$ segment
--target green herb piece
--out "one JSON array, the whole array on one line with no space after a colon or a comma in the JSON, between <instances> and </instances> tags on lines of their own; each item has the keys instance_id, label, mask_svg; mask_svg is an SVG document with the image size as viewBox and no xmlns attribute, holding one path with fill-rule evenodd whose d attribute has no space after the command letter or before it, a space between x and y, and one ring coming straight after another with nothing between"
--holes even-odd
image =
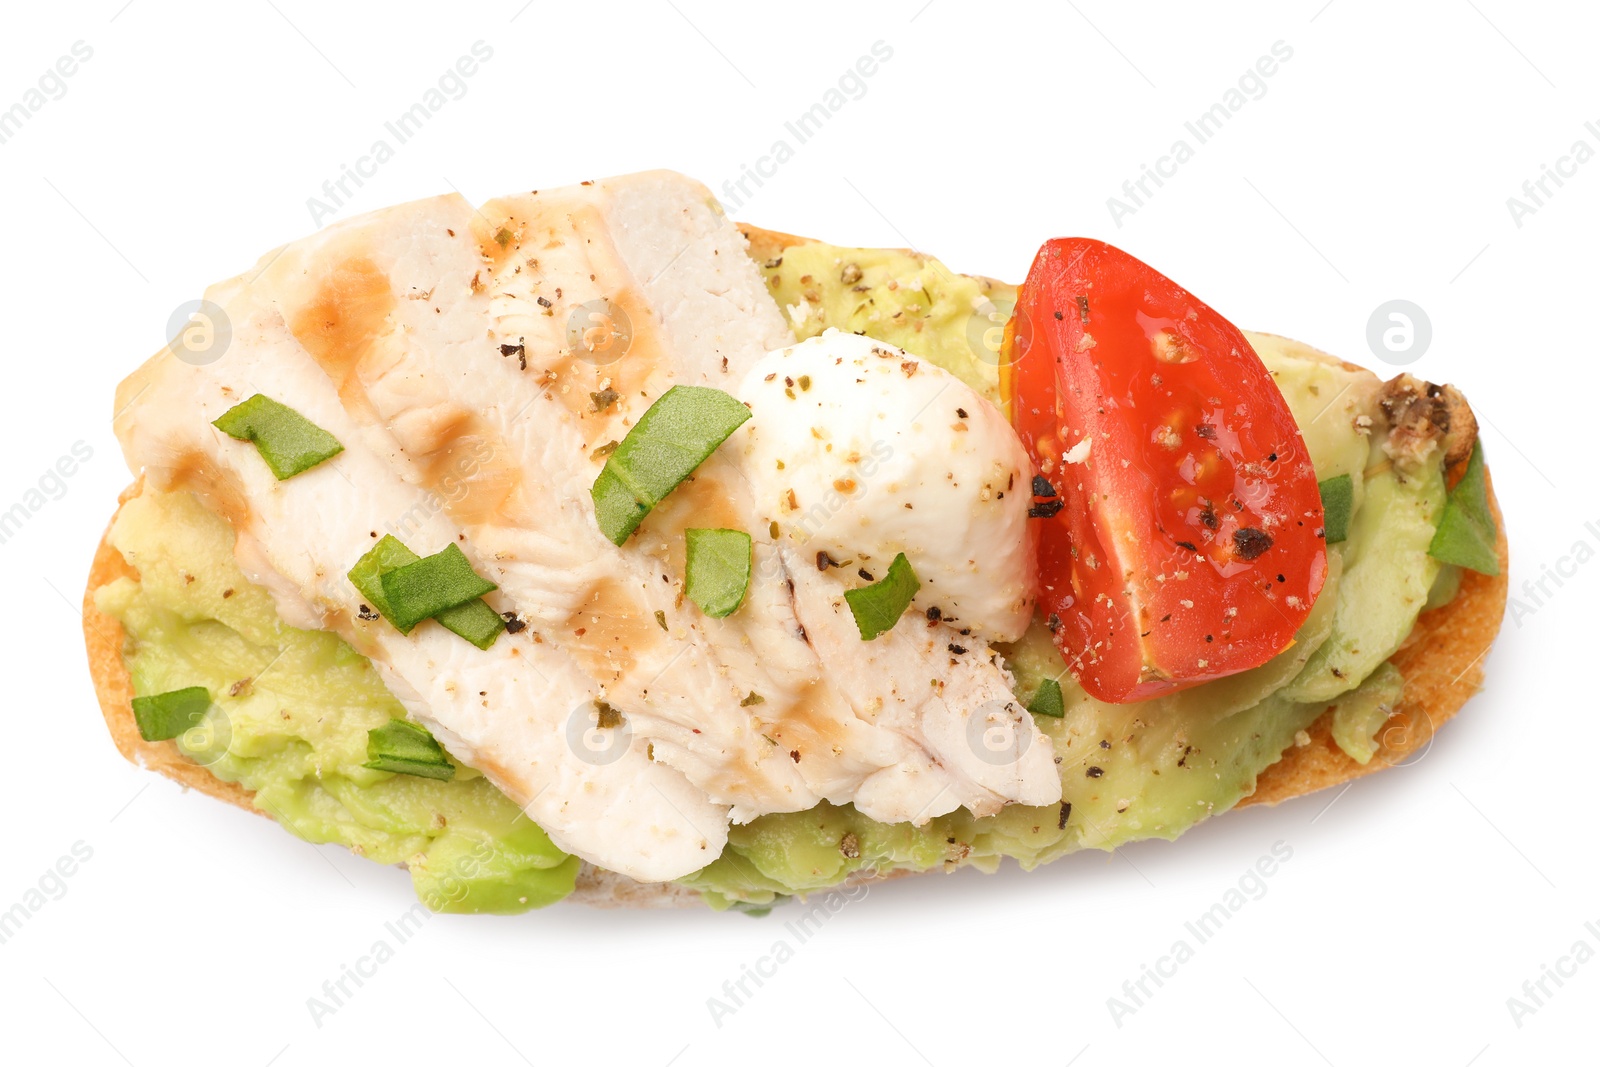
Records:
<instances>
[{"instance_id":1,"label":"green herb piece","mask_svg":"<svg viewBox=\"0 0 1600 1067\"><path fill-rule=\"evenodd\" d=\"M386 725L369 731L367 749L368 761L363 765L372 769L448 781L454 777L455 769L438 743L426 729L407 720L391 719Z\"/></svg>"},{"instance_id":2,"label":"green herb piece","mask_svg":"<svg viewBox=\"0 0 1600 1067\"><path fill-rule=\"evenodd\" d=\"M475 599L445 610L433 617L446 628L481 649L487 650L506 628L505 619L482 599Z\"/></svg>"},{"instance_id":3,"label":"green herb piece","mask_svg":"<svg viewBox=\"0 0 1600 1067\"><path fill-rule=\"evenodd\" d=\"M418 623L495 590L497 586L476 574L457 544L452 543L439 552L380 574L380 581L391 619L399 630L407 632Z\"/></svg>"},{"instance_id":4,"label":"green herb piece","mask_svg":"<svg viewBox=\"0 0 1600 1067\"><path fill-rule=\"evenodd\" d=\"M1500 564L1497 552L1498 529L1489 504L1482 443L1480 439L1474 445L1466 470L1454 489L1450 491L1444 511L1429 548L1429 555L1442 562L1467 568L1491 576L1500 574Z\"/></svg>"},{"instance_id":5,"label":"green herb piece","mask_svg":"<svg viewBox=\"0 0 1600 1067\"><path fill-rule=\"evenodd\" d=\"M904 553L899 553L892 562L884 578L870 585L846 591L845 596L863 640L872 640L895 625L920 589L920 583Z\"/></svg>"},{"instance_id":6,"label":"green herb piece","mask_svg":"<svg viewBox=\"0 0 1600 1067\"><path fill-rule=\"evenodd\" d=\"M210 706L211 698L207 688L196 686L154 695L132 698L132 708L140 735L146 741L169 740L178 737L202 719Z\"/></svg>"},{"instance_id":7,"label":"green herb piece","mask_svg":"<svg viewBox=\"0 0 1600 1067\"><path fill-rule=\"evenodd\" d=\"M1043 680L1028 706L1028 711L1034 714L1057 718L1064 718L1064 699L1061 687L1057 680L1048 678Z\"/></svg>"},{"instance_id":8,"label":"green herb piece","mask_svg":"<svg viewBox=\"0 0 1600 1067\"><path fill-rule=\"evenodd\" d=\"M404 633L409 634L417 623L401 626L397 620L384 587L384 575L420 562L419 557L394 537L386 535L364 555L348 573L349 579L370 605ZM434 616L442 625L482 649L487 649L505 628L505 620L482 600L475 599L440 611Z\"/></svg>"},{"instance_id":9,"label":"green herb piece","mask_svg":"<svg viewBox=\"0 0 1600 1067\"><path fill-rule=\"evenodd\" d=\"M394 617L383 589L381 579L383 574L416 562L419 557L391 535L386 535L358 561L347 574L352 584L376 610L393 624ZM403 633L409 633L412 628L395 625Z\"/></svg>"},{"instance_id":10,"label":"green herb piece","mask_svg":"<svg viewBox=\"0 0 1600 1067\"><path fill-rule=\"evenodd\" d=\"M342 452L344 447L331 435L290 408L261 394L256 394L227 411L212 424L235 439L251 441L278 480L283 480L305 471Z\"/></svg>"},{"instance_id":11,"label":"green herb piece","mask_svg":"<svg viewBox=\"0 0 1600 1067\"><path fill-rule=\"evenodd\" d=\"M1350 519L1353 511L1353 481L1351 475L1347 473L1320 482L1318 487L1324 510L1324 526L1325 542L1329 544L1340 543L1347 539Z\"/></svg>"},{"instance_id":12,"label":"green herb piece","mask_svg":"<svg viewBox=\"0 0 1600 1067\"><path fill-rule=\"evenodd\" d=\"M673 386L650 407L609 456L591 491L599 527L612 542L620 546L632 535L647 514L700 465L740 425L750 418L750 411L733 396L711 387Z\"/></svg>"},{"instance_id":13,"label":"green herb piece","mask_svg":"<svg viewBox=\"0 0 1600 1067\"><path fill-rule=\"evenodd\" d=\"M722 619L737 610L747 593L751 575L752 539L746 532L726 529L687 529L685 533L686 547L686 594L707 616Z\"/></svg>"}]
</instances>

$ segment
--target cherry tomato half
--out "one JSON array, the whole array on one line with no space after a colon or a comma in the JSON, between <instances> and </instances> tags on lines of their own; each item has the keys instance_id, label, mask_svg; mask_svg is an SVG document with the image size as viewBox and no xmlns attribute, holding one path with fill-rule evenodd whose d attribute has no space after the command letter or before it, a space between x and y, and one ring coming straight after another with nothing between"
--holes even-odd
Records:
<instances>
[{"instance_id":1,"label":"cherry tomato half","mask_svg":"<svg viewBox=\"0 0 1600 1067\"><path fill-rule=\"evenodd\" d=\"M1040 526L1041 603L1067 665L1090 694L1106 701L1135 701L1256 667L1288 647L1323 587L1327 570L1322 508L1315 473L1299 429L1273 379L1240 331L1211 308L1148 265L1101 241L1070 238L1047 242L1032 265L1007 332L1007 376L1013 420L1038 470L1032 514Z\"/></svg>"}]
</instances>

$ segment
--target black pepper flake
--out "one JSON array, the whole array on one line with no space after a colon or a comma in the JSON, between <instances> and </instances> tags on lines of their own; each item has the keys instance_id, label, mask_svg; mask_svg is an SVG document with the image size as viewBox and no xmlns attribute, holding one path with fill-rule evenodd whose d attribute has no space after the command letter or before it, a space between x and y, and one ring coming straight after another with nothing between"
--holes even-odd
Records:
<instances>
[{"instance_id":1,"label":"black pepper flake","mask_svg":"<svg viewBox=\"0 0 1600 1067\"><path fill-rule=\"evenodd\" d=\"M925 615L928 621L932 623L938 623L942 618L942 610L937 606L931 606L926 610Z\"/></svg>"},{"instance_id":2,"label":"black pepper flake","mask_svg":"<svg viewBox=\"0 0 1600 1067\"><path fill-rule=\"evenodd\" d=\"M875 580L871 574L864 568L860 568L858 571L858 575L864 580L870 582Z\"/></svg>"},{"instance_id":3,"label":"black pepper flake","mask_svg":"<svg viewBox=\"0 0 1600 1067\"><path fill-rule=\"evenodd\" d=\"M1097 766L1091 766L1086 769L1086 776L1090 778L1094 778L1098 779L1104 775L1103 769Z\"/></svg>"},{"instance_id":4,"label":"black pepper flake","mask_svg":"<svg viewBox=\"0 0 1600 1067\"><path fill-rule=\"evenodd\" d=\"M1053 633L1058 632L1062 624L1058 614L1052 613L1047 616L1047 628Z\"/></svg>"},{"instance_id":5,"label":"black pepper flake","mask_svg":"<svg viewBox=\"0 0 1600 1067\"><path fill-rule=\"evenodd\" d=\"M1269 462L1277 462L1278 458L1278 454L1274 452L1267 457Z\"/></svg>"},{"instance_id":6,"label":"black pepper flake","mask_svg":"<svg viewBox=\"0 0 1600 1067\"><path fill-rule=\"evenodd\" d=\"M969 650L965 647L954 643L947 644L948 651L953 655L964 655Z\"/></svg>"},{"instance_id":7,"label":"black pepper flake","mask_svg":"<svg viewBox=\"0 0 1600 1067\"><path fill-rule=\"evenodd\" d=\"M1071 802L1061 802L1058 820L1058 830L1064 830L1067 824L1072 810L1072 806Z\"/></svg>"},{"instance_id":8,"label":"black pepper flake","mask_svg":"<svg viewBox=\"0 0 1600 1067\"><path fill-rule=\"evenodd\" d=\"M1111 744L1109 740L1103 739L1099 741L1099 747L1108 751L1111 747Z\"/></svg>"},{"instance_id":9,"label":"black pepper flake","mask_svg":"<svg viewBox=\"0 0 1600 1067\"><path fill-rule=\"evenodd\" d=\"M1176 546L1192 552L1197 551L1197 549L1194 543L1187 541L1177 541Z\"/></svg>"},{"instance_id":10,"label":"black pepper flake","mask_svg":"<svg viewBox=\"0 0 1600 1067\"><path fill-rule=\"evenodd\" d=\"M1052 484L1045 477L1038 475L1034 475L1032 481L1032 490L1034 497L1053 498L1058 495Z\"/></svg>"},{"instance_id":11,"label":"black pepper flake","mask_svg":"<svg viewBox=\"0 0 1600 1067\"><path fill-rule=\"evenodd\" d=\"M816 566L819 571L825 571L832 567L837 567L841 565L835 560L831 556L826 550L820 551L816 554Z\"/></svg>"},{"instance_id":12,"label":"black pepper flake","mask_svg":"<svg viewBox=\"0 0 1600 1067\"><path fill-rule=\"evenodd\" d=\"M363 621L376 621L380 616L371 608L367 604L363 603L358 606L358 618Z\"/></svg>"},{"instance_id":13,"label":"black pepper flake","mask_svg":"<svg viewBox=\"0 0 1600 1067\"><path fill-rule=\"evenodd\" d=\"M1064 314L1058 310L1054 312L1054 317L1059 321L1064 321Z\"/></svg>"},{"instance_id":14,"label":"black pepper flake","mask_svg":"<svg viewBox=\"0 0 1600 1067\"><path fill-rule=\"evenodd\" d=\"M514 611L507 611L502 613L502 617L505 621L505 629L508 634L515 634L520 632L527 628L526 622L520 619Z\"/></svg>"},{"instance_id":15,"label":"black pepper flake","mask_svg":"<svg viewBox=\"0 0 1600 1067\"><path fill-rule=\"evenodd\" d=\"M1214 426L1206 424L1201 424L1195 428L1196 433L1200 438L1208 440L1215 440L1217 437L1217 432Z\"/></svg>"},{"instance_id":16,"label":"black pepper flake","mask_svg":"<svg viewBox=\"0 0 1600 1067\"><path fill-rule=\"evenodd\" d=\"M1282 574L1278 574L1276 577L1277 582L1281 584L1286 583L1286 577Z\"/></svg>"},{"instance_id":17,"label":"black pepper flake","mask_svg":"<svg viewBox=\"0 0 1600 1067\"><path fill-rule=\"evenodd\" d=\"M1208 634L1204 636L1207 643L1213 643L1214 639L1213 635Z\"/></svg>"},{"instance_id":18,"label":"black pepper flake","mask_svg":"<svg viewBox=\"0 0 1600 1067\"><path fill-rule=\"evenodd\" d=\"M1058 514L1064 507L1064 501L1057 499L1037 502L1030 506L1028 513L1028 518L1051 518Z\"/></svg>"},{"instance_id":19,"label":"black pepper flake","mask_svg":"<svg viewBox=\"0 0 1600 1067\"><path fill-rule=\"evenodd\" d=\"M539 305L545 308L549 308L553 306L550 300L543 296L540 296L536 298Z\"/></svg>"},{"instance_id":20,"label":"black pepper flake","mask_svg":"<svg viewBox=\"0 0 1600 1067\"><path fill-rule=\"evenodd\" d=\"M1199 515L1199 520L1203 526L1210 530L1214 531L1219 528L1220 522L1211 503L1207 501L1202 508Z\"/></svg>"},{"instance_id":21,"label":"black pepper flake","mask_svg":"<svg viewBox=\"0 0 1600 1067\"><path fill-rule=\"evenodd\" d=\"M1273 538L1264 531L1255 528L1245 527L1235 531L1233 537L1236 553L1242 560L1251 561L1257 559L1273 546Z\"/></svg>"},{"instance_id":22,"label":"black pepper flake","mask_svg":"<svg viewBox=\"0 0 1600 1067\"><path fill-rule=\"evenodd\" d=\"M500 345L500 351L503 357L514 355L518 356L519 369L526 370L526 356L524 343L513 344L504 344Z\"/></svg>"},{"instance_id":23,"label":"black pepper flake","mask_svg":"<svg viewBox=\"0 0 1600 1067\"><path fill-rule=\"evenodd\" d=\"M968 419L968 412L963 408L957 407L956 413L959 419Z\"/></svg>"}]
</instances>

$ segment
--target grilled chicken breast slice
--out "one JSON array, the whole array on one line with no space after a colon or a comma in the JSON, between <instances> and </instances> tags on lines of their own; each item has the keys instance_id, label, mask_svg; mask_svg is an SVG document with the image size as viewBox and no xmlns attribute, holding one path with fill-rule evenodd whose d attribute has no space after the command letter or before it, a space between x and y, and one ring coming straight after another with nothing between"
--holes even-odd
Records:
<instances>
[{"instance_id":1,"label":"grilled chicken breast slice","mask_svg":"<svg viewBox=\"0 0 1600 1067\"><path fill-rule=\"evenodd\" d=\"M494 202L477 211L458 197L439 197L342 223L279 251L252 278L213 291L244 326L224 360L209 371L159 357L125 385L125 452L158 486L195 488L234 523L245 567L276 591L287 618L338 630L373 658L396 694L458 757L492 775L564 847L599 865L646 881L688 873L720 852L728 820L853 800L871 818L918 823L960 805L987 813L1010 801L1058 800L1037 767L1049 747L1009 700L1008 679L984 647L965 661L944 663L943 632L892 635L870 650L839 625L843 587L765 532L749 472L718 452L619 549L598 533L588 495L603 452L673 383L711 385L731 391L765 351L792 341L736 231L697 183L661 171ZM405 639L380 622L363 623L344 573L380 530L426 553L454 540L501 589L489 599L524 616L537 657L504 637L486 654L429 623ZM207 423L259 385L344 440L348 453L286 483L274 483L248 445L222 438ZM683 530L719 524L755 532L755 574L744 607L728 619L708 619L683 601ZM596 699L622 710L632 742L615 763L596 764L570 738ZM1008 769L971 746L1008 729L1026 745ZM328 476L359 466L361 491L340 504ZM357 537L307 535L331 515L362 528ZM912 691L911 675L940 690L943 699Z\"/></svg>"},{"instance_id":2,"label":"grilled chicken breast slice","mask_svg":"<svg viewBox=\"0 0 1600 1067\"><path fill-rule=\"evenodd\" d=\"M525 635L506 635L485 652L431 622L404 636L380 619L361 619L361 598L345 574L387 528L409 516L408 546L423 555L457 542L471 557L475 549L434 504L383 424L341 398L277 309L257 299L243 283L209 291L233 321L233 340L224 357L206 366L189 365L164 350L120 386L116 429L129 464L158 489L193 491L231 522L244 548L239 554L252 578L272 591L286 616L336 631L370 659L413 718L427 725L456 757L487 774L565 849L599 865L648 882L680 877L716 858L726 841L727 814L676 771L648 760L640 746L625 748L612 763L584 757L567 735L602 692L565 652ZM277 482L251 443L233 440L210 425L224 411L257 392L279 399L339 439L345 451L305 473Z\"/></svg>"}]
</instances>

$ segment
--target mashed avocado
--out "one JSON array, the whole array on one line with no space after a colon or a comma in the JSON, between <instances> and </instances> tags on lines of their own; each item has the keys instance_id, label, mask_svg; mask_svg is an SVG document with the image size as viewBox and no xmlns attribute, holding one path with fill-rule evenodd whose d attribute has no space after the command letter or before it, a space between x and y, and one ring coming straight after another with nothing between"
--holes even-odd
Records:
<instances>
[{"instance_id":1,"label":"mashed avocado","mask_svg":"<svg viewBox=\"0 0 1600 1067\"><path fill-rule=\"evenodd\" d=\"M1376 383L1278 337L1250 335L1300 423L1320 479L1351 474L1355 506L1347 542L1330 548L1328 585L1290 649L1258 669L1152 701L1123 705L1101 704L1063 675L1063 717L1036 719L1059 755L1065 804L1049 808L1013 806L982 820L958 811L922 826L877 824L847 806L765 816L733 829L722 857L684 881L715 907L767 904L783 896L828 888L859 870L995 868L1008 856L1029 868L1082 847L1106 849L1146 837L1174 838L1199 820L1234 806L1311 723L1332 706L1336 742L1361 763L1371 759L1403 680L1385 660L1409 634L1419 612L1448 601L1458 577L1426 554L1445 499L1442 473L1402 479L1385 463L1370 428L1378 419ZM515 911L551 902L571 891L577 867L486 780L465 766L447 783L364 769L366 731L404 713L366 661L333 635L290 629L279 620L267 593L246 583L233 558L228 525L186 495L148 494L127 504L112 539L141 576L108 585L97 601L128 630L127 661L140 695L202 683L216 698L211 736L181 741L217 775L256 791L257 805L308 841L338 841L370 859L408 865L422 900L441 911ZM933 361L997 403L999 336L1015 302L1014 287L953 274L936 261L910 253L806 244L762 266L771 292L802 340L832 327L867 334ZM1020 642L1002 649L1023 702L1062 667L1046 629L1038 622Z\"/></svg>"},{"instance_id":2,"label":"mashed avocado","mask_svg":"<svg viewBox=\"0 0 1600 1067\"><path fill-rule=\"evenodd\" d=\"M333 634L294 629L281 622L268 592L248 582L234 559L232 528L188 494L145 493L125 505L112 532L112 543L139 573L138 580L121 578L98 591L96 605L121 622L128 636L123 654L139 696L200 684L214 696L207 719L177 739L180 748L218 777L252 790L256 806L306 841L339 843L372 860L408 866L419 898L438 911L512 913L551 903L571 892L579 863L553 846L544 832L480 774L464 766L447 782L366 769L367 731L406 714L366 660Z\"/></svg>"},{"instance_id":3,"label":"mashed avocado","mask_svg":"<svg viewBox=\"0 0 1600 1067\"><path fill-rule=\"evenodd\" d=\"M1355 506L1349 540L1330 549L1330 575L1323 594L1289 650L1253 671L1153 700L1124 705L1103 704L1086 695L1068 674L1060 679L1066 708L1062 718L1035 717L1060 758L1064 804L1058 809L1014 806L983 820L959 811L920 827L879 825L845 806L769 816L733 829L724 856L688 880L714 904L767 902L782 894L826 888L860 869L994 868L1007 856L1029 868L1081 847L1108 849L1145 837L1174 838L1202 818L1226 810L1254 791L1256 780L1322 712L1334 707L1338 740L1356 759L1369 760L1397 692L1397 673L1384 662L1407 636L1435 586L1439 565L1426 554L1445 499L1442 471L1404 480L1389 468L1369 428L1378 421L1377 383L1281 338L1251 334L1250 340L1276 380L1303 431L1319 480L1350 473ZM772 292L802 340L832 327L867 333L935 362L998 402L995 349L985 343L991 308L1001 309L1001 324L1016 300L1013 287L955 276L935 260L911 253L807 244L763 266ZM1023 702L1061 669L1060 659L1041 620L1005 653Z\"/></svg>"}]
</instances>

